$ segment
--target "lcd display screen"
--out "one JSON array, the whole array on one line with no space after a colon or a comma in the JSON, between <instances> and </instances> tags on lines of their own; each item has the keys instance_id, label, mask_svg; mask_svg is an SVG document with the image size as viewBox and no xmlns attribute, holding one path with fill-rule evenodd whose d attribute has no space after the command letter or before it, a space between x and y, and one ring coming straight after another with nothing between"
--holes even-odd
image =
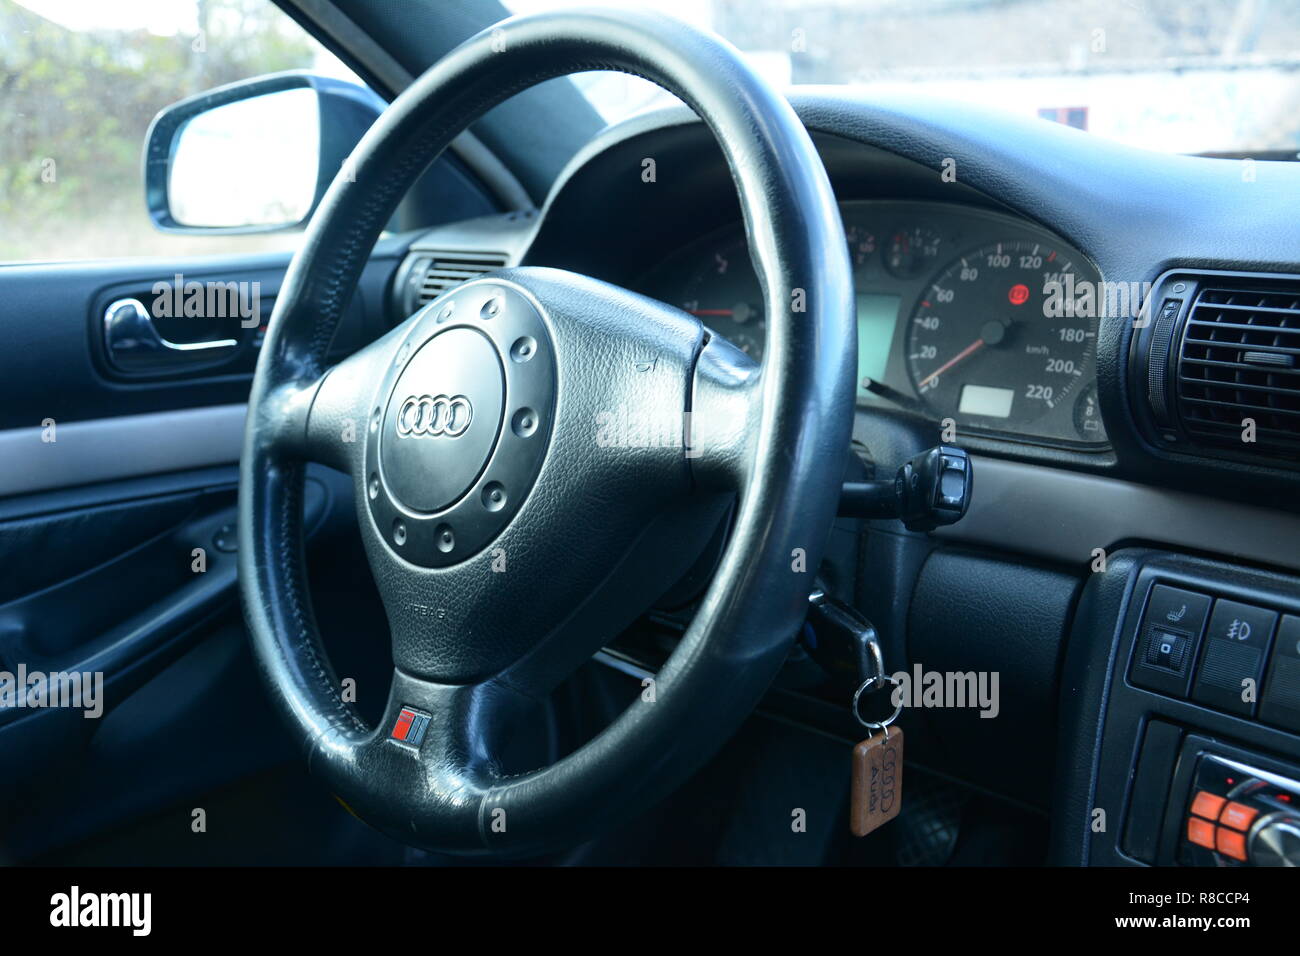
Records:
<instances>
[{"instance_id":1,"label":"lcd display screen","mask_svg":"<svg viewBox=\"0 0 1300 956\"><path fill-rule=\"evenodd\" d=\"M966 384L962 387L958 409L960 413L991 417L1006 418L1010 416L1015 393L1013 389Z\"/></svg>"},{"instance_id":2,"label":"lcd display screen","mask_svg":"<svg viewBox=\"0 0 1300 956\"><path fill-rule=\"evenodd\" d=\"M856 297L859 362L858 367L858 396L871 395L862 386L862 379L882 380L884 376L893 338L897 328L900 297L895 295L859 293Z\"/></svg>"}]
</instances>

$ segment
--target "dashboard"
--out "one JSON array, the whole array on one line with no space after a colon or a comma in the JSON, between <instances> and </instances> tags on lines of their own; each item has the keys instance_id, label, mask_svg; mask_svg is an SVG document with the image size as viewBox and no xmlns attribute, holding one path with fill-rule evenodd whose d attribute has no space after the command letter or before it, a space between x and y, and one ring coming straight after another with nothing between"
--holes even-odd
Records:
<instances>
[{"instance_id":1,"label":"dashboard","mask_svg":"<svg viewBox=\"0 0 1300 956\"><path fill-rule=\"evenodd\" d=\"M1004 439L1090 448L1108 442L1097 403L1098 272L1077 249L1015 217L950 203L897 200L861 200L841 202L840 209L855 279L859 351L857 396L860 405L891 405L949 425L953 436L973 431ZM632 284L639 292L676 305L700 318L706 326L759 360L765 339L764 295L750 257L743 225L734 223L678 249Z\"/></svg>"},{"instance_id":2,"label":"dashboard","mask_svg":"<svg viewBox=\"0 0 1300 956\"><path fill-rule=\"evenodd\" d=\"M855 276L859 352L856 415L843 469L889 476L918 451L947 440L972 453L976 491L963 521L924 535L884 523L837 522L819 575L877 629L886 659L1002 675L1000 722L958 709L935 709L907 728L909 753L946 774L1054 814L1058 861L1146 859L1126 823L1096 834L1089 825L1099 798L1124 815L1126 793L1141 782L1131 762L1153 714L1186 743L1211 733L1300 765L1300 739L1178 697L1161 697L1122 676L1149 646L1140 625L1152 568L1164 587L1297 616L1299 446L1282 445L1300 420L1299 164L1260 161L1247 182L1237 161L1147 154L1056 124L940 101L811 92L790 97L822 157L838 206ZM540 209L436 227L414 239L393 283L394 315L409 315L463 275L510 265L569 270L679 306L758 359L766 341L763 290L752 265L733 179L708 129L683 108L635 117L605 131L576 154ZM844 692L799 691L795 677L768 701L784 718L843 734ZM614 650L653 669L670 643L650 628L622 639ZM1177 781L1147 773L1153 794L1184 794L1195 758ZM642 177L644 158L655 157L657 178ZM1255 442L1243 438L1246 416L1259 427ZM1163 802L1144 798L1132 806L1145 814Z\"/></svg>"}]
</instances>

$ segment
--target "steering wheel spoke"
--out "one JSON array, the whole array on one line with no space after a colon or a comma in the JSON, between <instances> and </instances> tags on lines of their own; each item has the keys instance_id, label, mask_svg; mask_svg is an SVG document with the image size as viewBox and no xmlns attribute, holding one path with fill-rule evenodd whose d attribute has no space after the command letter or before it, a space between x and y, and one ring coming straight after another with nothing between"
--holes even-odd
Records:
<instances>
[{"instance_id":1,"label":"steering wheel spoke","mask_svg":"<svg viewBox=\"0 0 1300 956\"><path fill-rule=\"evenodd\" d=\"M398 328L314 377L306 376L289 380L270 391L261 407L268 421L266 431L277 452L298 460L324 464L349 474L358 474L367 431L378 429L378 411L374 406L375 382L382 376L385 366L394 361Z\"/></svg>"},{"instance_id":2,"label":"steering wheel spoke","mask_svg":"<svg viewBox=\"0 0 1300 956\"><path fill-rule=\"evenodd\" d=\"M708 491L715 490L740 492L745 488L761 413L763 381L760 368L751 357L725 340L714 337L702 348L694 370L686 453L697 489Z\"/></svg>"},{"instance_id":3,"label":"steering wheel spoke","mask_svg":"<svg viewBox=\"0 0 1300 956\"><path fill-rule=\"evenodd\" d=\"M398 669L394 673L390 694L381 723L367 738L341 754L332 776L338 796L355 812L376 825L416 843L467 854L483 853L490 849L491 815L482 813L485 795L501 781L500 756L519 722L535 703L499 680L454 685L419 679Z\"/></svg>"}]
</instances>

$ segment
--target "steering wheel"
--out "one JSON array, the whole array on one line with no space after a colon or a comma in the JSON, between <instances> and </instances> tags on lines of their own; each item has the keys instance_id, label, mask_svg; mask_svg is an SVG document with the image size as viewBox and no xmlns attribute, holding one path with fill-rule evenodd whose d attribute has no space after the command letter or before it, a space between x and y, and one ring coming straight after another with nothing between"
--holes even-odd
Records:
<instances>
[{"instance_id":1,"label":"steering wheel","mask_svg":"<svg viewBox=\"0 0 1300 956\"><path fill-rule=\"evenodd\" d=\"M797 632L837 504L854 403L856 341L850 267L838 210L820 158L791 107L721 39L653 13L570 10L513 18L464 42L398 96L365 136L315 213L277 299L251 390L239 482L240 586L256 659L279 707L306 751L309 766L358 817L407 844L450 853L524 855L575 843L648 806L685 780L736 730L775 677ZM491 107L541 80L589 70L620 70L648 78L688 103L713 132L730 166L764 293L769 337L761 367L678 309L570 271L534 267L503 270L453 288L368 347L326 370L326 349L375 242L403 194L457 133ZM575 752L533 772L509 776L499 758L519 718L679 580L733 505L732 529L692 623L667 661L610 726ZM370 728L344 698L311 612L303 555L302 475L311 460L351 474L365 551L387 614L395 670L383 722ZM644 189L663 189L673 170L643 179L641 166L626 171Z\"/></svg>"}]
</instances>

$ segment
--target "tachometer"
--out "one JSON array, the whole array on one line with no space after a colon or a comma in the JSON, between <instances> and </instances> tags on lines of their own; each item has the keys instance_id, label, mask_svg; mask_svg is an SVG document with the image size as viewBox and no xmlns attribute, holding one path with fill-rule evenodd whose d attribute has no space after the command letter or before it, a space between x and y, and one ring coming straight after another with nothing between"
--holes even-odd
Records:
<instances>
[{"instance_id":1,"label":"tachometer","mask_svg":"<svg viewBox=\"0 0 1300 956\"><path fill-rule=\"evenodd\" d=\"M1078 287L1088 278L1066 255L1043 243L1023 239L984 246L950 263L925 290L911 318L906 348L908 370L918 394L938 417L994 428L1028 425L1065 401L1087 381L1094 357L1097 321L1095 315L1078 316L1073 306Z\"/></svg>"},{"instance_id":2,"label":"tachometer","mask_svg":"<svg viewBox=\"0 0 1300 956\"><path fill-rule=\"evenodd\" d=\"M711 251L708 258L689 276L683 296L682 308L700 318L703 323L755 358L761 358L766 337L762 290L749 259L747 243L743 237Z\"/></svg>"}]
</instances>

